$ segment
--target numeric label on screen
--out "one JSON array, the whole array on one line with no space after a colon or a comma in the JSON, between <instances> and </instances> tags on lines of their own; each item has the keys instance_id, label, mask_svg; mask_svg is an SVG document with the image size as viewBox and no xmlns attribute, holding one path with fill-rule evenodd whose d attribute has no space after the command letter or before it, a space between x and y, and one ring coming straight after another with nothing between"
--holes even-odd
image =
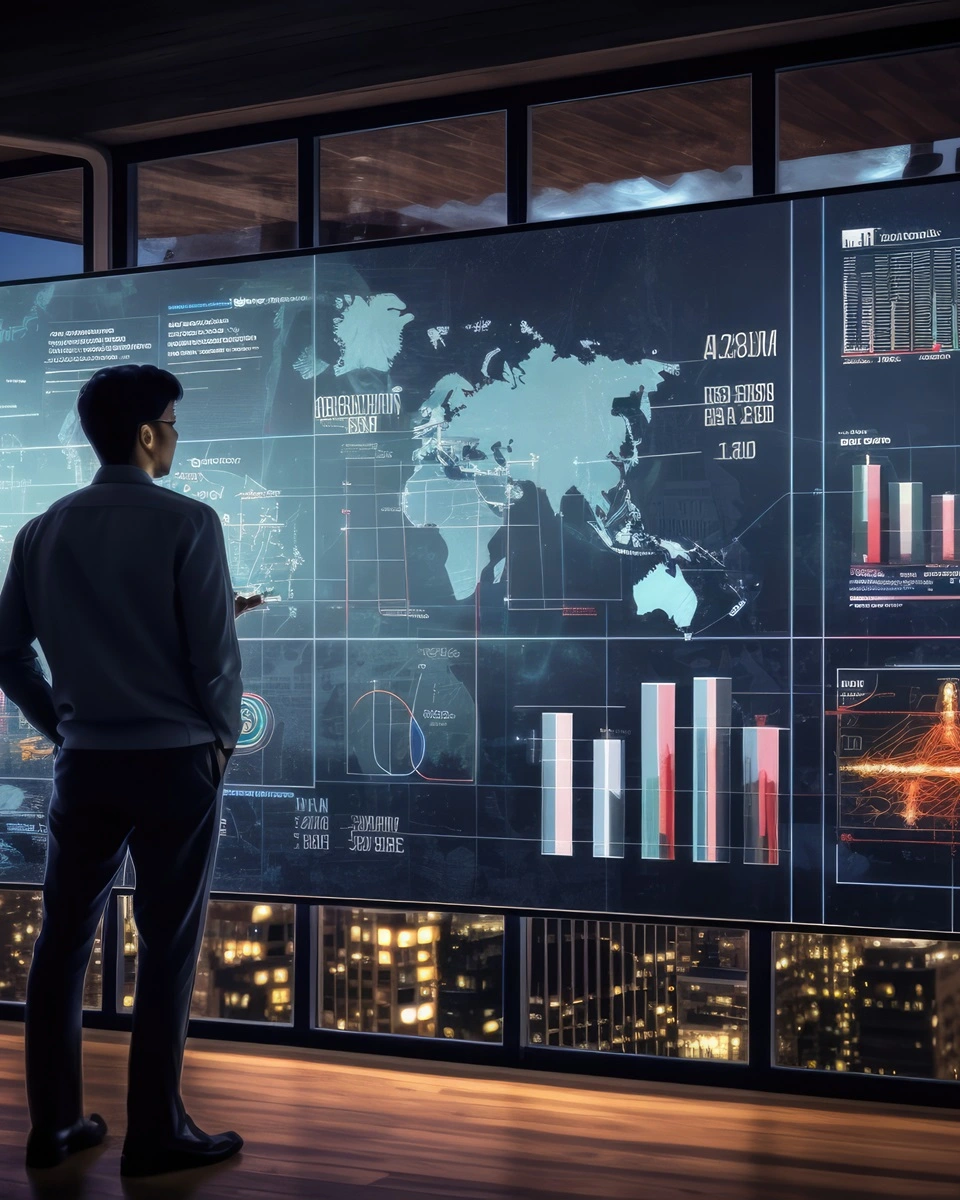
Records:
<instances>
[{"instance_id":1,"label":"numeric label on screen","mask_svg":"<svg viewBox=\"0 0 960 1200\"><path fill-rule=\"evenodd\" d=\"M704 360L727 360L777 357L777 329L731 332L713 333L707 334L703 355Z\"/></svg>"}]
</instances>

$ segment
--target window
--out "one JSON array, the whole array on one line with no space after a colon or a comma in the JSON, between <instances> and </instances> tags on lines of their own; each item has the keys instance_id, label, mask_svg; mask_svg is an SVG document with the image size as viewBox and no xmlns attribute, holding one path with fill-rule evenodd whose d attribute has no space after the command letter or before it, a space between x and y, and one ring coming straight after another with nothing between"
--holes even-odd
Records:
<instances>
[{"instance_id":1,"label":"window","mask_svg":"<svg viewBox=\"0 0 960 1200\"><path fill-rule=\"evenodd\" d=\"M327 244L505 225L507 219L506 196L505 113L500 112L324 137L319 144L321 242Z\"/></svg>"},{"instance_id":2,"label":"window","mask_svg":"<svg viewBox=\"0 0 960 1200\"><path fill-rule=\"evenodd\" d=\"M503 915L416 911L407 912L327 906L319 910L318 1026L345 1031L445 1038L498 1043L502 1041L503 993Z\"/></svg>"},{"instance_id":3,"label":"window","mask_svg":"<svg viewBox=\"0 0 960 1200\"><path fill-rule=\"evenodd\" d=\"M533 107L531 111L531 179L530 220L542 220L726 199L752 195L750 81L746 76Z\"/></svg>"},{"instance_id":4,"label":"window","mask_svg":"<svg viewBox=\"0 0 960 1200\"><path fill-rule=\"evenodd\" d=\"M292 1001L294 970L294 905L262 901L211 901L208 906L191 1007L191 1017L292 1024ZM131 1012L134 1005L138 940L133 914L133 896L118 896L121 965L118 975L118 1008Z\"/></svg>"},{"instance_id":5,"label":"window","mask_svg":"<svg viewBox=\"0 0 960 1200\"><path fill-rule=\"evenodd\" d=\"M748 1058L748 962L749 936L746 930L599 920L528 917L529 956L527 1038L528 1045L745 1063Z\"/></svg>"},{"instance_id":6,"label":"window","mask_svg":"<svg viewBox=\"0 0 960 1200\"><path fill-rule=\"evenodd\" d=\"M0 889L0 1002L24 1002L26 998L26 984L35 943L40 931L42 916L42 895L40 891L28 890ZM102 920L97 930L83 985L83 1007L100 1010L102 990L102 939L103 925Z\"/></svg>"},{"instance_id":7,"label":"window","mask_svg":"<svg viewBox=\"0 0 960 1200\"><path fill-rule=\"evenodd\" d=\"M293 249L297 243L297 145L293 140L140 164L136 169L138 265L147 265Z\"/></svg>"},{"instance_id":8,"label":"window","mask_svg":"<svg viewBox=\"0 0 960 1200\"><path fill-rule=\"evenodd\" d=\"M960 170L960 47L786 71L778 76L779 150L778 191L787 192L952 173Z\"/></svg>"},{"instance_id":9,"label":"window","mask_svg":"<svg viewBox=\"0 0 960 1200\"><path fill-rule=\"evenodd\" d=\"M26 279L83 272L83 179L81 167L65 170L0 179L0 280Z\"/></svg>"},{"instance_id":10,"label":"window","mask_svg":"<svg viewBox=\"0 0 960 1200\"><path fill-rule=\"evenodd\" d=\"M775 1066L957 1080L960 1076L960 1032L956 1018L960 1008L960 942L937 939L888 938L782 931L772 934L775 971ZM814 960L822 969L822 989L807 986Z\"/></svg>"}]
</instances>

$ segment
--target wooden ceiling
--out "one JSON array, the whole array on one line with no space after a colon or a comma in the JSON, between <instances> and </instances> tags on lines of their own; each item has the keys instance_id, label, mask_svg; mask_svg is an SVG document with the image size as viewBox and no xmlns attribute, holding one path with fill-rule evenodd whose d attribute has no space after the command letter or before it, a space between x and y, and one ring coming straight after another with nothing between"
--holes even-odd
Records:
<instances>
[{"instance_id":1,"label":"wooden ceiling","mask_svg":"<svg viewBox=\"0 0 960 1200\"><path fill-rule=\"evenodd\" d=\"M342 221L359 212L395 210L414 205L437 207L450 200L475 205L506 190L506 133L505 112L491 113L324 138L320 143L321 220Z\"/></svg>"},{"instance_id":2,"label":"wooden ceiling","mask_svg":"<svg viewBox=\"0 0 960 1200\"><path fill-rule=\"evenodd\" d=\"M294 140L202 155L170 159L139 166L137 173L138 234L142 238L166 238L184 235L217 233L257 226L288 224L295 230L297 219L297 146Z\"/></svg>"},{"instance_id":3,"label":"wooden ceiling","mask_svg":"<svg viewBox=\"0 0 960 1200\"><path fill-rule=\"evenodd\" d=\"M910 144L960 136L960 47L925 53L859 61L786 72L779 78L780 158L786 161L813 155Z\"/></svg>"},{"instance_id":4,"label":"wooden ceiling","mask_svg":"<svg viewBox=\"0 0 960 1200\"><path fill-rule=\"evenodd\" d=\"M0 42L0 130L86 136L109 127L115 141L138 120L168 121L185 114L331 88L531 55L623 44L630 39L686 35L772 17L769 5L685 3L654 11L634 3L495 3L491 0L436 0L412 6L328 3L320 9L301 0L276 0L272 3L168 0L161 14L125 8L115 20L109 2L93 14L64 5L62 21L45 4L15 14L20 36ZM750 162L750 85L746 76L535 107L531 112L531 181L534 187L573 188L645 176L662 179L705 168L720 170ZM505 190L504 113L495 113L333 136L320 141L321 215L330 239L432 230L441 225L397 219L397 210L417 204L432 209L452 199L474 206ZM960 51L946 50L891 59L876 59L784 73L780 85L782 158L960 135ZM297 215L295 142L289 141L148 163L139 169L139 236L161 238L257 227L274 230L276 246L294 244ZM0 229L81 241L80 172L0 179ZM825 16L857 5L783 0L775 17Z\"/></svg>"},{"instance_id":5,"label":"wooden ceiling","mask_svg":"<svg viewBox=\"0 0 960 1200\"><path fill-rule=\"evenodd\" d=\"M719 170L751 163L750 77L741 77L539 107L531 115L532 153L531 179L534 189L553 187L565 190L588 183L608 183L645 176L659 179L705 168Z\"/></svg>"},{"instance_id":6,"label":"wooden ceiling","mask_svg":"<svg viewBox=\"0 0 960 1200\"><path fill-rule=\"evenodd\" d=\"M102 0L94 6L65 0L10 4L4 10L0 46L0 131L139 141L144 131L124 136L132 127L163 125L163 133L176 133L176 121L216 112L221 126L241 124L229 111L260 106L360 89L387 89L398 82L444 77L446 93L460 91L455 76L473 73L470 90L500 85L495 73L504 66L554 59L552 77L576 75L582 58L632 46L635 61L683 59L733 48L728 36L737 33L740 47L826 36L849 30L943 18L960 10L954 0L702 0L677 0L668 6L622 0L423 0L413 4L387 4L377 0L169 0L159 4L130 4L128 0ZM640 53L645 47L660 47L650 55Z\"/></svg>"},{"instance_id":7,"label":"wooden ceiling","mask_svg":"<svg viewBox=\"0 0 960 1200\"><path fill-rule=\"evenodd\" d=\"M47 173L0 179L0 231L44 237L79 244L83 241L82 212L82 169L77 168Z\"/></svg>"}]
</instances>

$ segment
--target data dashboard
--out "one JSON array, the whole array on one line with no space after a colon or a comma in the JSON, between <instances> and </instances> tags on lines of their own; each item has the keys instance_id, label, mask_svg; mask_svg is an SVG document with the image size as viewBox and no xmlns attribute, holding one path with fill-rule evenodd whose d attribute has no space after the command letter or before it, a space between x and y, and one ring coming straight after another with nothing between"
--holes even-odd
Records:
<instances>
[{"instance_id":1,"label":"data dashboard","mask_svg":"<svg viewBox=\"0 0 960 1200\"><path fill-rule=\"evenodd\" d=\"M240 743L228 769L214 888L228 892L954 931L960 783L960 337L960 187L939 182L794 201L781 200L0 287L0 570L20 526L59 497L89 483L98 465L78 426L76 392L96 368L126 361L158 363L181 378L178 448L171 475L158 483L214 507L222 524L235 588L266 593L267 603L240 619L244 691ZM0 882L35 883L42 877L53 748L0 696Z\"/></svg>"}]
</instances>

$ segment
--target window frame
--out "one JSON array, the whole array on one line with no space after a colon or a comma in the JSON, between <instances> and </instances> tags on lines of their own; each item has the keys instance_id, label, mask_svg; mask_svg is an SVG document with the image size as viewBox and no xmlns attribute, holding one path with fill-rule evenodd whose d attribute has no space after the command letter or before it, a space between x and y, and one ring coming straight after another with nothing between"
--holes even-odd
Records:
<instances>
[{"instance_id":1,"label":"window frame","mask_svg":"<svg viewBox=\"0 0 960 1200\"><path fill-rule=\"evenodd\" d=\"M21 179L39 175L45 175L68 170L82 170L81 217L83 263L81 274L93 271L93 169L85 160L59 155L35 155L31 157L0 162L0 182L12 179ZM4 286L19 281L10 280L4 282Z\"/></svg>"},{"instance_id":2,"label":"window frame","mask_svg":"<svg viewBox=\"0 0 960 1200\"><path fill-rule=\"evenodd\" d=\"M531 107L746 75L751 77L751 142L754 197L777 195L778 158L777 76L784 71L960 47L955 22L944 20L687 59L679 59L506 87L325 113L292 119L243 125L112 146L113 270L137 270L136 167L149 162L288 140L297 140L298 251L319 247L318 138L498 111L506 111L507 227L527 225L530 184L530 111ZM0 179L79 165L79 159L39 157L0 164ZM84 273L92 269L92 170L84 163ZM789 193L795 199L831 192L899 185L899 180Z\"/></svg>"},{"instance_id":3,"label":"window frame","mask_svg":"<svg viewBox=\"0 0 960 1200\"><path fill-rule=\"evenodd\" d=\"M410 126L436 124L444 121L486 116L502 116L504 137L504 187L507 197L505 223L478 228L487 230L504 228L511 224L510 215L510 195L509 178L510 170L509 147L510 129L509 110L504 107L479 107L467 113L462 113L414 121L397 122L330 134L315 135L312 140L315 156L312 178L315 190L312 207L315 214L316 227L314 233L315 241L310 245L319 248L353 245L365 245L369 239L353 242L334 242L326 240L323 235L323 221L321 204L323 187L320 144L324 139L353 134L374 133ZM389 237L394 240L426 235L396 234ZM468 232L468 229L444 231L447 232ZM524 212L526 201L524 196Z\"/></svg>"}]
</instances>

